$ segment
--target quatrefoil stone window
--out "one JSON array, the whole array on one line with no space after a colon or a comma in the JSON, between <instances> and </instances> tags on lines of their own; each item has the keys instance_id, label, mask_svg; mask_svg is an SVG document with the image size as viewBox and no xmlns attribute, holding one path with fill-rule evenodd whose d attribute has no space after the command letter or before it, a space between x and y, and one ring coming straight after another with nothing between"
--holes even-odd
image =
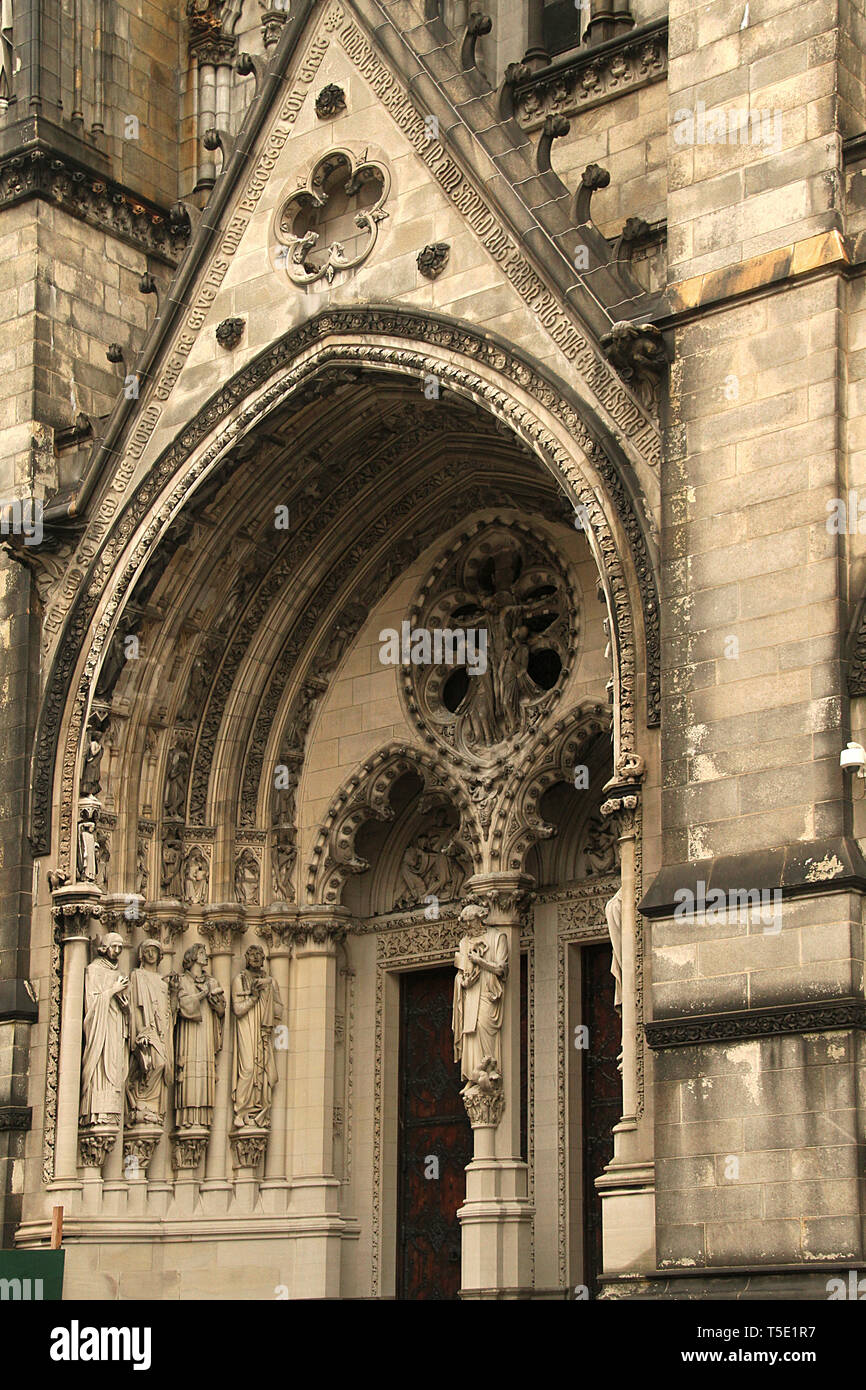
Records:
<instances>
[{"instance_id":1,"label":"quatrefoil stone window","mask_svg":"<svg viewBox=\"0 0 866 1390\"><path fill-rule=\"evenodd\" d=\"M390 188L390 178L385 166L365 158L358 160L348 151L339 149L331 152L318 161L307 178L280 203L276 213L275 235L284 250L279 258L291 280L299 286L307 286L323 279L330 284L338 273L355 270L370 254L377 241L380 224L388 215L383 206Z\"/></svg>"}]
</instances>

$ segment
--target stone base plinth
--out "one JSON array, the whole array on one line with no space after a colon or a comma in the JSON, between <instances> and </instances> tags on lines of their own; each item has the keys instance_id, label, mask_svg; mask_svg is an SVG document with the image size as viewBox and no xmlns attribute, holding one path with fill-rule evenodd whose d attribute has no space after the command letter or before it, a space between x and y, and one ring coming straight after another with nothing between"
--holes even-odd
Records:
<instances>
[{"instance_id":1,"label":"stone base plinth","mask_svg":"<svg viewBox=\"0 0 866 1390\"><path fill-rule=\"evenodd\" d=\"M485 1291L496 1289L527 1290L530 1283L531 1225L534 1210L527 1198L527 1166L519 1160L476 1158L466 1168L466 1201L456 1214L461 1225L462 1265L461 1297L486 1297Z\"/></svg>"}]
</instances>

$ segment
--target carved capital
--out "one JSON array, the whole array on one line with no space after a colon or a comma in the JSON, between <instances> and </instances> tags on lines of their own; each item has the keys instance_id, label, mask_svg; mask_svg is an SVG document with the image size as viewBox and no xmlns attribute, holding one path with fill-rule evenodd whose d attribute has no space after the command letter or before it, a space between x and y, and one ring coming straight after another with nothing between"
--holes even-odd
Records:
<instances>
[{"instance_id":1,"label":"carved capital","mask_svg":"<svg viewBox=\"0 0 866 1390\"><path fill-rule=\"evenodd\" d=\"M473 1080L467 1083L461 1093L472 1128L497 1128L505 1111L505 1100L502 1077L493 1057L485 1059L481 1066L473 1074Z\"/></svg>"},{"instance_id":2,"label":"carved capital","mask_svg":"<svg viewBox=\"0 0 866 1390\"><path fill-rule=\"evenodd\" d=\"M114 1148L120 1122L119 1113L116 1117L117 1126L101 1125L80 1130L79 1137L82 1164L86 1167L101 1169L107 1156Z\"/></svg>"},{"instance_id":3,"label":"carved capital","mask_svg":"<svg viewBox=\"0 0 866 1390\"><path fill-rule=\"evenodd\" d=\"M124 1175L128 1179L146 1178L148 1165L162 1136L162 1129L156 1126L137 1126L125 1131L123 1144L124 1166Z\"/></svg>"},{"instance_id":4,"label":"carved capital","mask_svg":"<svg viewBox=\"0 0 866 1390\"><path fill-rule=\"evenodd\" d=\"M233 1159L233 1166L237 1169L255 1169L266 1151L269 1134L269 1129L248 1127L243 1130L233 1131L229 1136L231 1144Z\"/></svg>"},{"instance_id":5,"label":"carved capital","mask_svg":"<svg viewBox=\"0 0 866 1390\"><path fill-rule=\"evenodd\" d=\"M235 939L245 933L246 926L242 916L225 916L221 915L208 918L198 926L199 933L208 940L211 956L219 954L231 954Z\"/></svg>"},{"instance_id":6,"label":"carved capital","mask_svg":"<svg viewBox=\"0 0 866 1390\"><path fill-rule=\"evenodd\" d=\"M90 940L91 920L101 921L103 914L101 903L101 892L94 884L75 884L56 888L52 895L52 915L55 925L55 938L59 945L77 939Z\"/></svg>"},{"instance_id":7,"label":"carved capital","mask_svg":"<svg viewBox=\"0 0 866 1390\"><path fill-rule=\"evenodd\" d=\"M266 8L262 16L261 22L264 46L266 50L278 43L284 25L289 17L287 8L282 9L276 8Z\"/></svg>"},{"instance_id":8,"label":"carved capital","mask_svg":"<svg viewBox=\"0 0 866 1390\"><path fill-rule=\"evenodd\" d=\"M532 890L535 881L529 876L519 872L502 872L498 873L474 875L465 882L464 891L468 900L461 912L461 921L482 913L472 913L473 906L482 909L486 925L525 925L534 897Z\"/></svg>"},{"instance_id":9,"label":"carved capital","mask_svg":"<svg viewBox=\"0 0 866 1390\"><path fill-rule=\"evenodd\" d=\"M345 908L300 908L300 916L288 927L288 933L294 945L296 955L335 954L337 945L343 942L352 917Z\"/></svg>"}]
</instances>

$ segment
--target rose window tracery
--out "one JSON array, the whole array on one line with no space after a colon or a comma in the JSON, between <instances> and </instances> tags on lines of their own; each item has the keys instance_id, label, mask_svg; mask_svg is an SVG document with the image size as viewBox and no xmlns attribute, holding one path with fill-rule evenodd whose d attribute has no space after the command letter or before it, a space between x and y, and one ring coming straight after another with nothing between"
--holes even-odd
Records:
<instances>
[{"instance_id":1,"label":"rose window tracery","mask_svg":"<svg viewBox=\"0 0 866 1390\"><path fill-rule=\"evenodd\" d=\"M568 579L562 563L544 540L520 527L495 523L460 541L437 566L424 587L411 614L403 658L403 688L411 714L424 730L470 761L489 765L498 762L535 727L557 700L573 658L577 631L574 585Z\"/></svg>"}]
</instances>

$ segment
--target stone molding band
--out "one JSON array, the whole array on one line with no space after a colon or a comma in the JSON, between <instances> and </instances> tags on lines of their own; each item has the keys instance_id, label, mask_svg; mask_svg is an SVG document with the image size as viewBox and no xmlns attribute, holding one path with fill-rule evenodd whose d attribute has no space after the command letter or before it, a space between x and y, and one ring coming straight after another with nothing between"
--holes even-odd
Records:
<instances>
[{"instance_id":1,"label":"stone molding band","mask_svg":"<svg viewBox=\"0 0 866 1390\"><path fill-rule=\"evenodd\" d=\"M28 1132L32 1127L32 1106L1 1106L0 1111L0 1132Z\"/></svg>"},{"instance_id":2,"label":"stone molding band","mask_svg":"<svg viewBox=\"0 0 866 1390\"><path fill-rule=\"evenodd\" d=\"M653 1051L731 1041L751 1040L768 1037L866 1028L866 999L844 998L819 1002L787 1005L727 1013L685 1017L673 1020L654 1020L645 1024L647 1042Z\"/></svg>"},{"instance_id":3,"label":"stone molding band","mask_svg":"<svg viewBox=\"0 0 866 1390\"><path fill-rule=\"evenodd\" d=\"M189 229L173 225L169 211L49 147L41 144L0 157L0 210L31 198L42 198L72 216L93 226L174 268L179 262L186 248Z\"/></svg>"}]
</instances>

